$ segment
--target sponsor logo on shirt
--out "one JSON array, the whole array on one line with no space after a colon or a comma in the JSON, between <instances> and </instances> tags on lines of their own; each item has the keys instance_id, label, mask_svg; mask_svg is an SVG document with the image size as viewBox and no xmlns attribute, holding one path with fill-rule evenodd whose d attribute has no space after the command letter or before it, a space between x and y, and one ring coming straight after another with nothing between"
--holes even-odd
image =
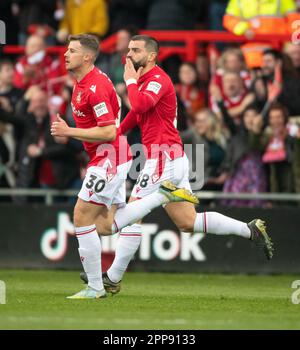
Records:
<instances>
[{"instance_id":1,"label":"sponsor logo on shirt","mask_svg":"<svg viewBox=\"0 0 300 350\"><path fill-rule=\"evenodd\" d=\"M155 82L153 81L149 83L146 89L146 91L151 91L156 94L158 94L162 86L162 85L157 82Z\"/></svg>"},{"instance_id":2,"label":"sponsor logo on shirt","mask_svg":"<svg viewBox=\"0 0 300 350\"><path fill-rule=\"evenodd\" d=\"M92 85L90 88L90 89L94 94L96 91L96 85Z\"/></svg>"},{"instance_id":3,"label":"sponsor logo on shirt","mask_svg":"<svg viewBox=\"0 0 300 350\"><path fill-rule=\"evenodd\" d=\"M98 117L99 117L103 115L108 113L108 110L105 102L102 102L98 104L93 107L97 118Z\"/></svg>"},{"instance_id":4,"label":"sponsor logo on shirt","mask_svg":"<svg viewBox=\"0 0 300 350\"><path fill-rule=\"evenodd\" d=\"M72 102L71 105L73 113L79 117L85 117L85 114L79 110L77 110L73 104Z\"/></svg>"}]
</instances>

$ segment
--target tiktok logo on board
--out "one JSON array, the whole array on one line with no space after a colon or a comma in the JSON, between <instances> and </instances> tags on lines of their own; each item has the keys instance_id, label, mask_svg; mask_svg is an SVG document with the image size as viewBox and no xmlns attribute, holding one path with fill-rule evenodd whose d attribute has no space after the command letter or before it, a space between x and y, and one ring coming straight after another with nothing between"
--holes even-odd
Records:
<instances>
[{"instance_id":1,"label":"tiktok logo on board","mask_svg":"<svg viewBox=\"0 0 300 350\"><path fill-rule=\"evenodd\" d=\"M42 252L44 256L48 259L52 261L58 261L64 258L66 254L68 245L68 235L74 236L74 226L70 219L70 216L66 213L59 213L57 223L57 229L53 228L47 229L42 235L40 246Z\"/></svg>"}]
</instances>

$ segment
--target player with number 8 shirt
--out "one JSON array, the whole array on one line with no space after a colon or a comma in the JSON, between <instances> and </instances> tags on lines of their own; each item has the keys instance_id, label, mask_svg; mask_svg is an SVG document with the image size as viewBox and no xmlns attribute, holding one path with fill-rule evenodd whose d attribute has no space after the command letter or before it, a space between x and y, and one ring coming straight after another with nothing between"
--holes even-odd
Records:
<instances>
[{"instance_id":1,"label":"player with number 8 shirt","mask_svg":"<svg viewBox=\"0 0 300 350\"><path fill-rule=\"evenodd\" d=\"M147 197L148 201L152 200L151 196L159 187L165 179L170 179L177 187L190 189L189 178L189 163L184 151L179 134L175 126L176 116L176 96L174 87L169 77L156 63L159 50L159 45L155 38L145 35L137 35L130 39L124 73L124 77L127 87L131 110L120 125L123 134L138 125L141 131L142 142L146 147L146 161L138 180L132 192L130 201L139 202ZM168 203L164 206L167 213L176 225L180 231L186 232L225 235L233 234L247 239L254 242L259 248L263 250L267 258L271 259L273 255L273 245L271 239L268 235L263 220L255 219L247 224L216 212L209 212L197 213L192 203L185 202ZM137 250L141 241L141 225L136 223L123 229L120 234L113 263L107 272L103 274L104 286L107 292L114 294L120 292L120 283L130 261ZM83 272L80 277L87 282L87 277Z\"/></svg>"}]
</instances>

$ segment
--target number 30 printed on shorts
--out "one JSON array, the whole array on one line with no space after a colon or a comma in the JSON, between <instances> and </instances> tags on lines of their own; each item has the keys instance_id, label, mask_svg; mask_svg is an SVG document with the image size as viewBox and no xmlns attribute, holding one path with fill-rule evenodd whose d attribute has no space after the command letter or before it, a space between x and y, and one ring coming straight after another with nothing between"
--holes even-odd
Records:
<instances>
[{"instance_id":1,"label":"number 30 printed on shorts","mask_svg":"<svg viewBox=\"0 0 300 350\"><path fill-rule=\"evenodd\" d=\"M85 186L86 186L87 189L94 192L98 194L98 193L102 192L105 187L105 180L102 179L98 180L98 177L95 175L91 174L90 173L89 178Z\"/></svg>"}]
</instances>

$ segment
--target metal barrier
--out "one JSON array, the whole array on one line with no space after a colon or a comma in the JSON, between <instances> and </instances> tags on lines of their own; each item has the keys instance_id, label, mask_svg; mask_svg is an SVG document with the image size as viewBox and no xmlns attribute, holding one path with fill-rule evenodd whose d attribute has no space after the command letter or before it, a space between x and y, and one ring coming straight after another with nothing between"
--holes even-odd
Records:
<instances>
[{"instance_id":1,"label":"metal barrier","mask_svg":"<svg viewBox=\"0 0 300 350\"><path fill-rule=\"evenodd\" d=\"M198 191L194 193L201 199L215 200L222 199L228 199L251 200L265 200L269 201L292 202L300 202L300 194L288 193L228 193L208 191ZM77 190L66 190L44 189L15 189L0 189L0 198L4 196L15 196L38 197L43 197L46 205L52 205L54 202L54 198L59 197L76 197L79 191ZM131 192L129 190L126 195L129 197Z\"/></svg>"},{"instance_id":2,"label":"metal barrier","mask_svg":"<svg viewBox=\"0 0 300 350\"><path fill-rule=\"evenodd\" d=\"M149 35L155 37L161 44L159 59L162 61L172 55L177 54L181 56L186 61L194 62L198 53L200 43L212 43L217 42L232 43L255 42L266 42L271 44L275 48L280 49L284 42L291 41L291 35L256 35L252 39L248 39L244 36L237 36L231 33L224 31L151 31L143 30L139 33ZM114 52L117 38L116 33L102 41L100 47L102 52L106 53L110 53ZM47 50L50 54L57 54L59 57L63 68L64 66L64 60L65 46L57 46L53 47L48 47ZM24 47L6 45L4 48L4 54L24 54ZM175 42L180 44L180 46L174 44Z\"/></svg>"}]
</instances>

